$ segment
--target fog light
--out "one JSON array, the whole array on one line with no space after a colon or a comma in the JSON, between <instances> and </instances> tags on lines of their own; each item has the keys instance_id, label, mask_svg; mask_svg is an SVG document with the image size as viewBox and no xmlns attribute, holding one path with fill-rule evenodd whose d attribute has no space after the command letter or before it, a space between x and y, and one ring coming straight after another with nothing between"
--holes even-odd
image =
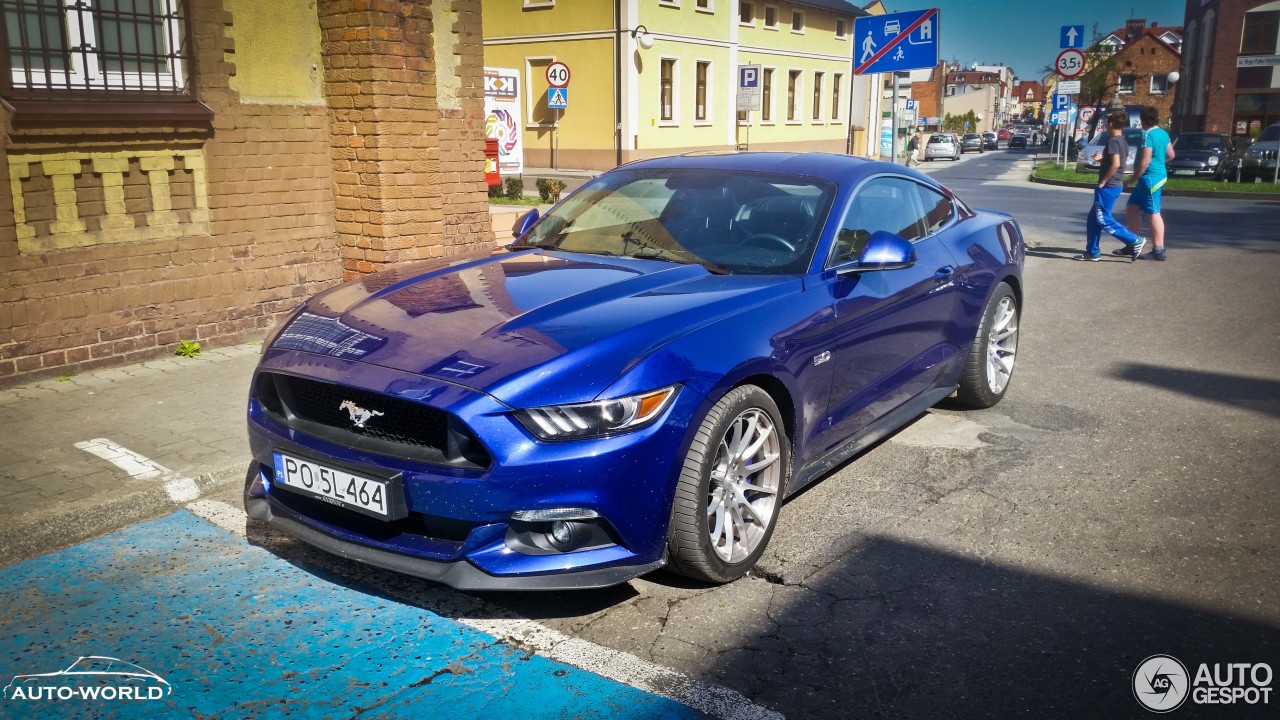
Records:
<instances>
[{"instance_id":1,"label":"fog light","mask_svg":"<svg viewBox=\"0 0 1280 720\"><path fill-rule=\"evenodd\" d=\"M552 523L549 535L552 543L559 548L567 548L570 544L573 538L573 528L571 523L558 521Z\"/></svg>"}]
</instances>

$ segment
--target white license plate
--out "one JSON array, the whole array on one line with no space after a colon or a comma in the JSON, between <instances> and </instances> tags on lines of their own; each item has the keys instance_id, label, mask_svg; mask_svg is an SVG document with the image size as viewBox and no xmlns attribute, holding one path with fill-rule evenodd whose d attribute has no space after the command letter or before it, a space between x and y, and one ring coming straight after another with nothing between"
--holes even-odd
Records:
<instances>
[{"instance_id":1,"label":"white license plate","mask_svg":"<svg viewBox=\"0 0 1280 720\"><path fill-rule=\"evenodd\" d=\"M292 489L342 507L361 509L384 519L391 519L390 504L390 489L388 481L360 476L281 453L274 453L275 481Z\"/></svg>"},{"instance_id":2,"label":"white license plate","mask_svg":"<svg viewBox=\"0 0 1280 720\"><path fill-rule=\"evenodd\" d=\"M1173 174L1178 175L1195 175L1196 171L1192 169L1178 169L1173 171Z\"/></svg>"}]
</instances>

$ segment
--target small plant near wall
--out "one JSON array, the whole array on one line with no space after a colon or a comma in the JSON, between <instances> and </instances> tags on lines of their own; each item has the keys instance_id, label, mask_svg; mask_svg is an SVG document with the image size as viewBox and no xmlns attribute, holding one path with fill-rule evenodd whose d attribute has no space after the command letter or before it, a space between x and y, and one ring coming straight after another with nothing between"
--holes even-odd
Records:
<instances>
[{"instance_id":1,"label":"small plant near wall","mask_svg":"<svg viewBox=\"0 0 1280 720\"><path fill-rule=\"evenodd\" d=\"M562 180L550 178L539 178L536 183L540 198L545 203L553 203L558 202L561 192L566 188L566 183Z\"/></svg>"},{"instance_id":2,"label":"small plant near wall","mask_svg":"<svg viewBox=\"0 0 1280 720\"><path fill-rule=\"evenodd\" d=\"M504 192L504 187L500 184L488 185L488 197L493 198L503 197Z\"/></svg>"},{"instance_id":3,"label":"small plant near wall","mask_svg":"<svg viewBox=\"0 0 1280 720\"><path fill-rule=\"evenodd\" d=\"M512 177L508 178L504 181L505 192L505 196L510 199L515 199L521 197L524 191L524 186L521 178Z\"/></svg>"},{"instance_id":4,"label":"small plant near wall","mask_svg":"<svg viewBox=\"0 0 1280 720\"><path fill-rule=\"evenodd\" d=\"M201 344L197 341L180 340L175 352L176 355L188 358L194 358L201 354Z\"/></svg>"}]
</instances>

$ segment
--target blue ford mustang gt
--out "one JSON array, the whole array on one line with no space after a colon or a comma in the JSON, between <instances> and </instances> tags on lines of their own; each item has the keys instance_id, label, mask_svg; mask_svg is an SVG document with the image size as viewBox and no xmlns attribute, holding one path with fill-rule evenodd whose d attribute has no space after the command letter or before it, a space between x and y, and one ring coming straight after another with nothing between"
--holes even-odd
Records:
<instances>
[{"instance_id":1,"label":"blue ford mustang gt","mask_svg":"<svg viewBox=\"0 0 1280 720\"><path fill-rule=\"evenodd\" d=\"M639 162L602 174L539 218L535 210L521 218L510 252L404 266L335 287L310 299L269 337L251 385L248 421L253 458L244 495L249 516L335 554L465 589L561 589L610 586L662 567L702 581L722 583L738 578L755 564L771 538L783 499L948 396L973 408L995 405L1008 389L1017 348L1025 244L1016 221L1008 215L974 210L927 176L901 166L828 154L745 153L692 155Z\"/></svg>"}]
</instances>

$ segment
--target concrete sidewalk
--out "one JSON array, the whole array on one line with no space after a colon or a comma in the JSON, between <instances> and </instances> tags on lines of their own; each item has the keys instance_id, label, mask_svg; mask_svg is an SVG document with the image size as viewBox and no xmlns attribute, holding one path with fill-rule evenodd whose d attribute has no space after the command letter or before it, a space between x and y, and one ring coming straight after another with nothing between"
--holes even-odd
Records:
<instances>
[{"instance_id":1,"label":"concrete sidewalk","mask_svg":"<svg viewBox=\"0 0 1280 720\"><path fill-rule=\"evenodd\" d=\"M244 414L250 377L260 351L255 344L210 350L193 359L177 357L0 389L0 557L0 566L83 541L146 519L171 512L201 494L242 482L249 460Z\"/></svg>"}]
</instances>

